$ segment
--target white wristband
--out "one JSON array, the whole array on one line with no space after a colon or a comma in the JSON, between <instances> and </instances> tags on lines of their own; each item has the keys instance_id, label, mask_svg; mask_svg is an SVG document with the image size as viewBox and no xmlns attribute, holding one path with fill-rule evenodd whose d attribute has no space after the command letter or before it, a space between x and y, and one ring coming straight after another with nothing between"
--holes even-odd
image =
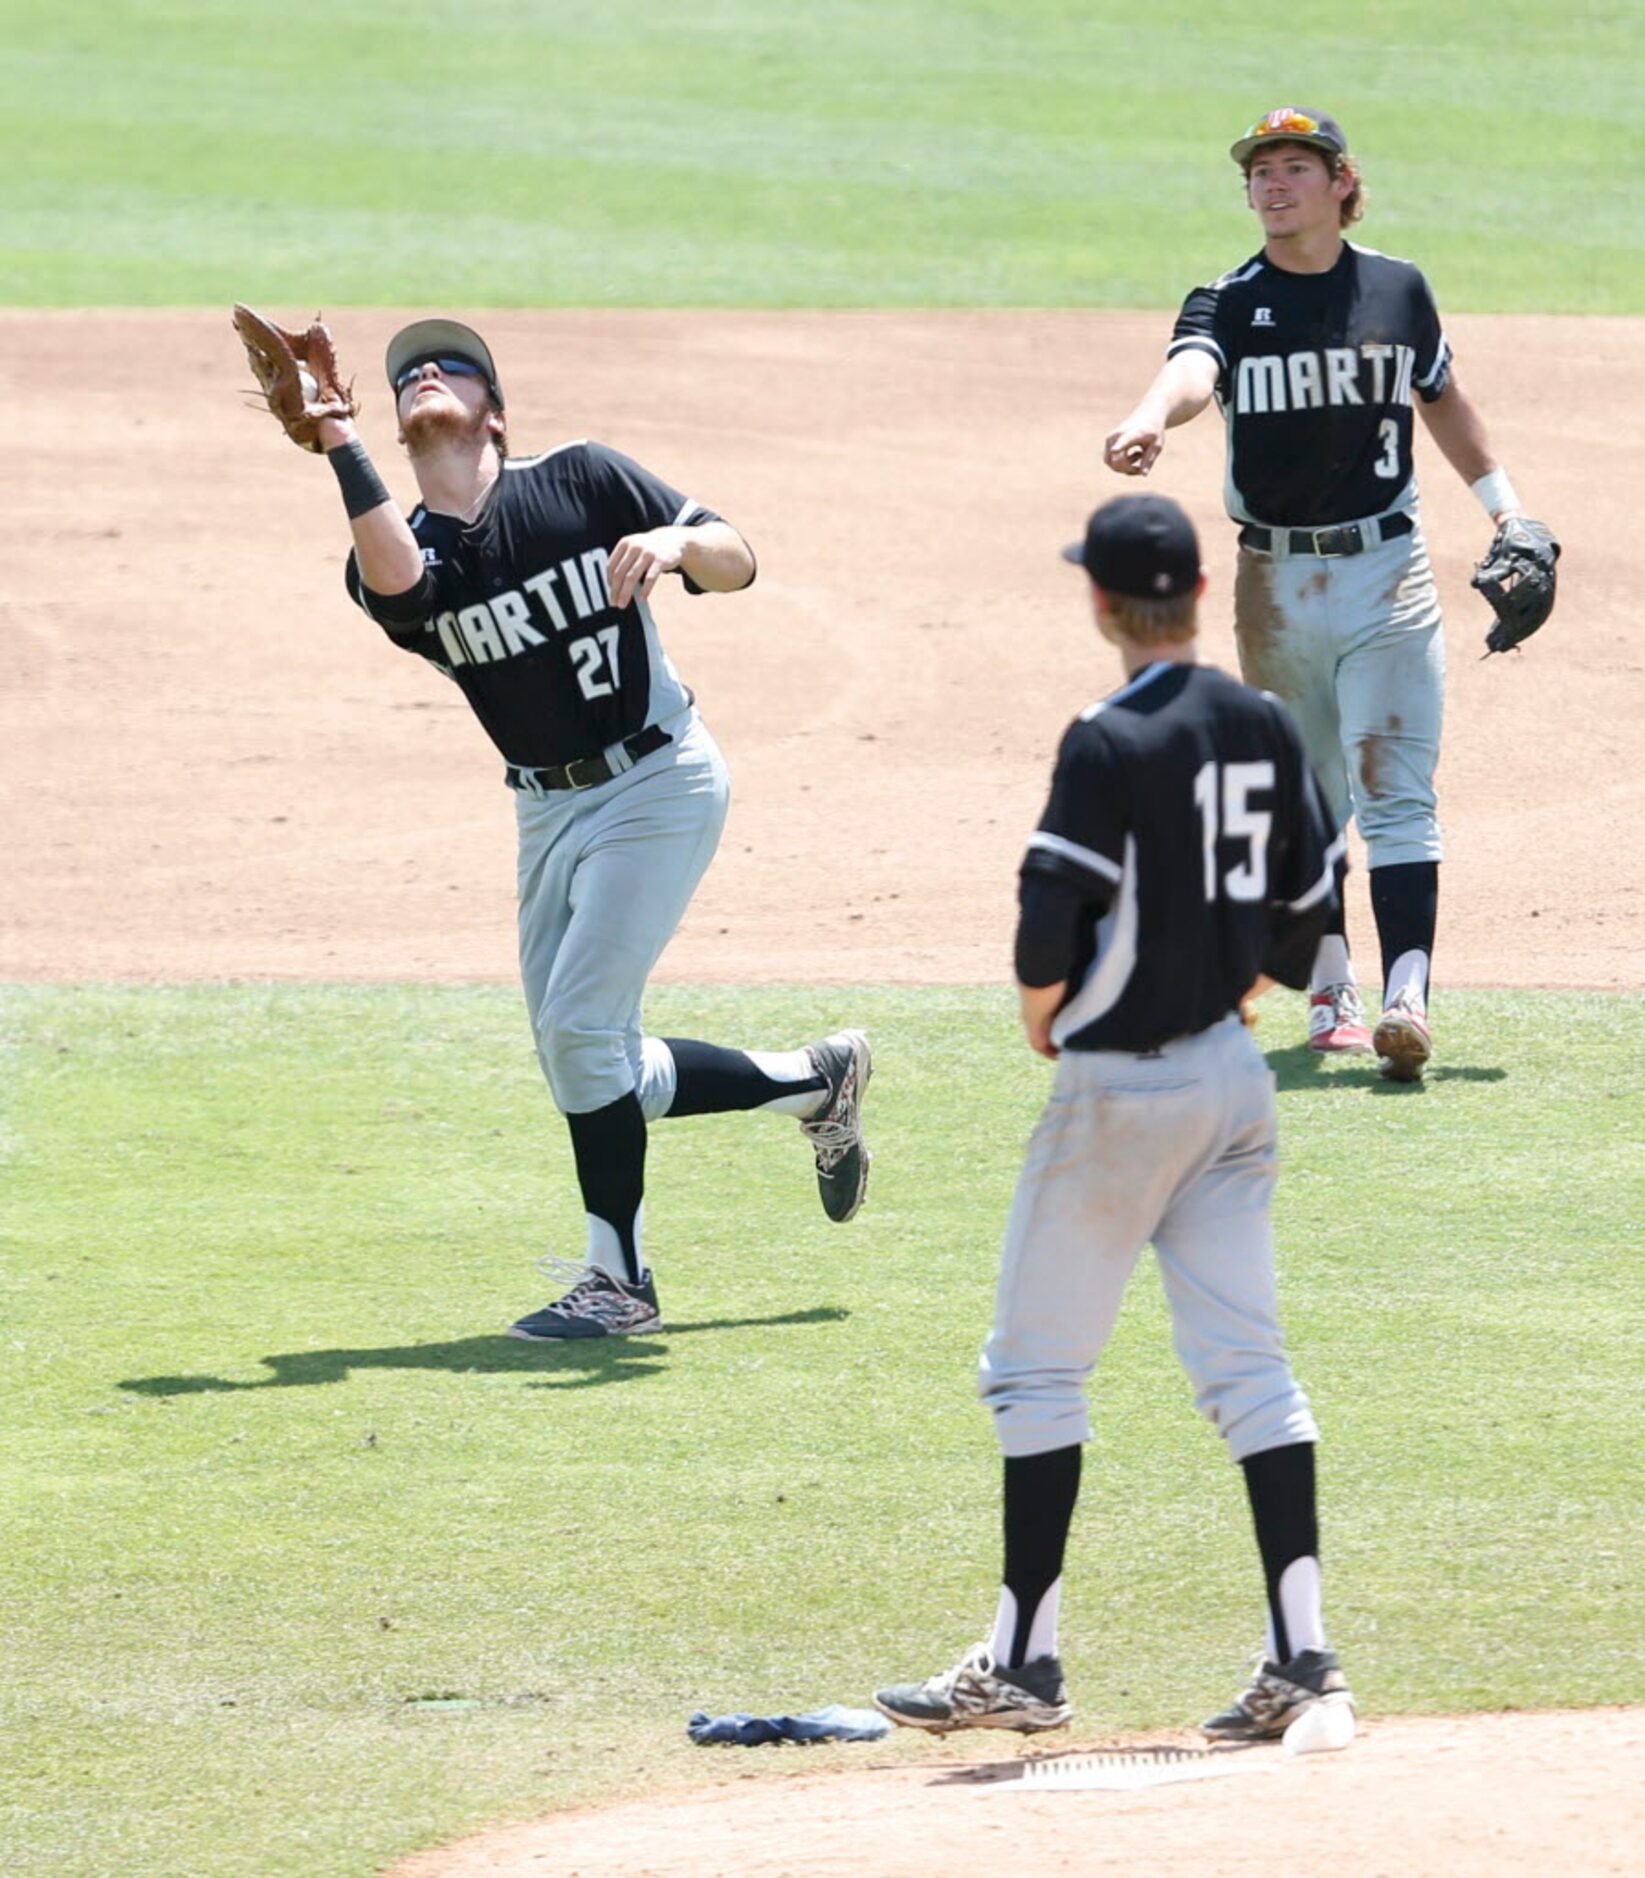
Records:
<instances>
[{"instance_id":1,"label":"white wristband","mask_svg":"<svg viewBox=\"0 0 1645 1878\"><path fill-rule=\"evenodd\" d=\"M1518 510L1521 505L1507 472L1499 467L1483 475L1470 485L1471 492L1490 516L1494 517L1507 510Z\"/></svg>"}]
</instances>

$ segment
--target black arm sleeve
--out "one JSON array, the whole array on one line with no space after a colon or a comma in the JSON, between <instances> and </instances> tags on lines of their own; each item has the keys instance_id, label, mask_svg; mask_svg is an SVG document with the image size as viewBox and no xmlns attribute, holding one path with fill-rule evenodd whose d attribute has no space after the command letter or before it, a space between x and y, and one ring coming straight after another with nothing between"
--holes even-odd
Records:
<instances>
[{"instance_id":1,"label":"black arm sleeve","mask_svg":"<svg viewBox=\"0 0 1645 1878\"><path fill-rule=\"evenodd\" d=\"M386 628L419 625L428 619L435 607L436 593L434 578L431 572L425 568L418 584L397 595L382 595L360 584L360 602L364 610Z\"/></svg>"},{"instance_id":2,"label":"black arm sleeve","mask_svg":"<svg viewBox=\"0 0 1645 1878\"><path fill-rule=\"evenodd\" d=\"M351 599L394 639L404 641L431 618L437 607L438 593L432 572L425 565L419 582L409 589L395 595L381 595L368 588L361 577L356 553L351 549L344 568L345 587Z\"/></svg>"},{"instance_id":3,"label":"black arm sleeve","mask_svg":"<svg viewBox=\"0 0 1645 1878\"><path fill-rule=\"evenodd\" d=\"M1024 869L1019 880L1019 916L1015 944L1015 972L1019 983L1030 988L1041 988L1069 980L1078 954L1080 932L1104 911L1110 895L1063 875L1037 867Z\"/></svg>"}]
</instances>

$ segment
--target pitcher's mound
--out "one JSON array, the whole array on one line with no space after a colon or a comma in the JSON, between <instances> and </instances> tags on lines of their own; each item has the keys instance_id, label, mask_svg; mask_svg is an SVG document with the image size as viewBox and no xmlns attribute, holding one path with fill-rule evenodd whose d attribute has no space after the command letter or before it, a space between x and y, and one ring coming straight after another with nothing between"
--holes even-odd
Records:
<instances>
[{"instance_id":1,"label":"pitcher's mound","mask_svg":"<svg viewBox=\"0 0 1645 1878\"><path fill-rule=\"evenodd\" d=\"M992 1736L933 1742L919 1765L847 1763L852 1748L809 1750L803 1763L767 1761L761 1778L550 1818L484 1835L401 1863L390 1878L716 1878L719 1873L781 1878L926 1878L953 1871L1053 1874L1340 1874L1342 1878L1534 1878L1638 1872L1645 1821L1645 1709L1370 1720L1347 1751L1294 1758L1276 1747L1212 1755L1188 1735L1089 1741L1061 1750ZM1088 1780L1136 1767L1139 1784L1090 1786ZM839 1753L829 1770L817 1772L819 1757Z\"/></svg>"}]
</instances>

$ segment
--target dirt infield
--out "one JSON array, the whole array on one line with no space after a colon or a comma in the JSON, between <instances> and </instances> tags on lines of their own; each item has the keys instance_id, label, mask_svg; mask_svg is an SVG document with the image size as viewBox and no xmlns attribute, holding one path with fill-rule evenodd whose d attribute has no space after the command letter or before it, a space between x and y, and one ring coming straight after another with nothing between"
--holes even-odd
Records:
<instances>
[{"instance_id":1,"label":"dirt infield","mask_svg":"<svg viewBox=\"0 0 1645 1878\"><path fill-rule=\"evenodd\" d=\"M482 319L503 364L517 449L593 433L630 450L738 521L760 552L760 581L738 599L661 601L666 642L729 755L738 792L725 844L663 968L686 980L997 981L1007 962L1015 870L1061 724L1114 680L1058 547L1120 482L1098 466L1099 439L1150 372L1168 322L1162 314L504 314ZM10 526L0 738L7 885L0 979L509 979L512 975L512 824L496 761L451 685L387 645L341 595L346 530L331 477L236 396L249 379L225 310L210 313L0 314L0 365L13 441L0 482ZM1465 581L1489 534L1484 517L1421 437L1430 537L1448 611L1451 687L1441 791L1448 836L1437 983L1638 987L1645 969L1645 782L1631 729L1645 714L1645 661L1631 576L1632 492L1645 478L1645 442L1610 407L1645 364L1645 323L1461 318L1451 336L1524 495L1565 537L1559 613L1524 655L1478 662L1487 610ZM1211 571L1208 653L1228 666L1232 531L1220 517L1221 434L1210 414L1176 435L1153 481L1197 515ZM396 494L411 496L377 362L399 315L350 312L334 322L367 401L363 424ZM1362 880L1353 894L1354 929L1368 933Z\"/></svg>"},{"instance_id":2,"label":"dirt infield","mask_svg":"<svg viewBox=\"0 0 1645 1878\"><path fill-rule=\"evenodd\" d=\"M1151 372L1169 321L1162 314L504 314L477 316L499 353L518 450L592 433L627 449L738 522L761 555L757 587L735 600L659 602L666 642L730 757L738 794L725 844L661 974L696 981L998 982L1008 962L1016 866L1062 723L1115 680L1057 548L1119 483L1098 467L1099 439ZM224 310L207 313L0 313L0 368L13 440L0 491L11 524L0 723L5 878L0 980L512 979L512 819L494 758L453 687L384 642L342 596L345 527L331 478L236 398L246 374ZM402 1878L498 1873L901 1874L985 1863L1045 1872L1605 1873L1638 1867L1640 1711L1375 1721L1352 1751L1144 1793L1047 1793L963 1773L1016 1750L910 1742L769 1764L771 1776L509 1830L401 1866ZM1645 982L1645 772L1635 754L1645 677L1630 556L1645 440L1617 419L1615 392L1645 369L1645 323L1470 318L1450 323L1462 370L1526 499L1565 539L1558 614L1523 656L1478 661L1488 611L1465 584L1490 530L1422 436L1430 540L1447 610L1451 684L1441 794L1448 834L1437 985L1639 987ZM1232 532L1220 515L1221 434L1209 417L1177 434L1154 480L1199 520L1212 578L1207 654L1228 668ZM366 396L365 431L397 495L411 499L376 361L399 316L352 312L333 322ZM1350 929L1372 959L1362 876L1354 885Z\"/></svg>"},{"instance_id":3,"label":"dirt infield","mask_svg":"<svg viewBox=\"0 0 1645 1878\"><path fill-rule=\"evenodd\" d=\"M1184 1878L1189 1874L1341 1874L1345 1878L1584 1878L1637 1871L1641 1805L1636 1771L1645 1742L1645 1710L1407 1718L1370 1723L1347 1752L1293 1759L1276 1746L1223 1758L1234 1774L1133 1792L1043 1790L1017 1777L1026 1761L1080 1760L1096 1753L1143 1755L1156 1743L1204 1754L1185 1737L1150 1737L1148 1743L1089 1741L1076 1751L1003 1747L998 1738L959 1746L922 1742L922 1765L811 1771L822 1750L811 1750L801 1772L556 1817L413 1857L393 1868L389 1878L688 1878L744 1872L766 1878L922 1878L953 1871L1013 1871L1058 1878L1089 1874Z\"/></svg>"}]
</instances>

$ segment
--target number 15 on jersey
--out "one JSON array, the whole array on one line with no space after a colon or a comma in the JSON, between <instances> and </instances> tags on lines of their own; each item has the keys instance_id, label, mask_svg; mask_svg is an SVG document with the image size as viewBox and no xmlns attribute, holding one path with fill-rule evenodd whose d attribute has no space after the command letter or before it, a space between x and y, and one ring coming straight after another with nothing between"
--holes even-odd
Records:
<instances>
[{"instance_id":1,"label":"number 15 on jersey","mask_svg":"<svg viewBox=\"0 0 1645 1878\"><path fill-rule=\"evenodd\" d=\"M1206 902L1215 902L1221 894L1232 901L1249 902L1265 900L1268 886L1268 847L1273 818L1270 810L1251 807L1251 797L1264 793L1271 798L1275 783L1275 764L1270 760L1221 764L1212 759L1203 764L1194 778L1194 798L1201 817ZM1245 843L1245 855L1224 874L1219 874L1218 839Z\"/></svg>"}]
</instances>

